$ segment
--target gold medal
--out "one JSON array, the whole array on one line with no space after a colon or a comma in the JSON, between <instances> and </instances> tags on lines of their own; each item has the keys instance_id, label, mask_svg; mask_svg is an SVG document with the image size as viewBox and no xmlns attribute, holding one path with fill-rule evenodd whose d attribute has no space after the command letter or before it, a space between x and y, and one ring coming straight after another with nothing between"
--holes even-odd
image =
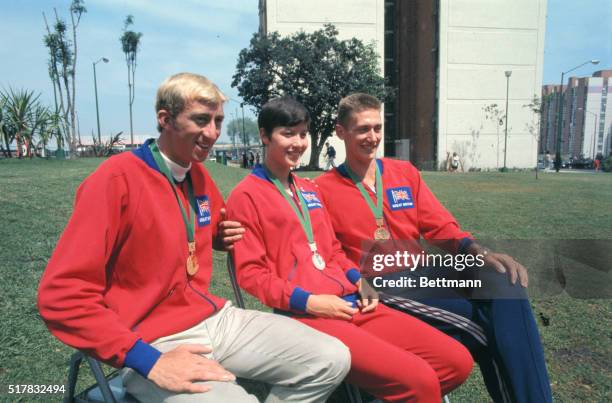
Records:
<instances>
[{"instance_id":1,"label":"gold medal","mask_svg":"<svg viewBox=\"0 0 612 403\"><path fill-rule=\"evenodd\" d=\"M384 220L381 218L377 218L379 219L376 219L377 228L374 233L374 239L377 240L386 240L390 239L390 235L389 231L385 228L384 224Z\"/></svg>"},{"instance_id":2,"label":"gold medal","mask_svg":"<svg viewBox=\"0 0 612 403\"><path fill-rule=\"evenodd\" d=\"M189 242L188 244L189 250L189 254L187 258L187 271L190 276L192 276L196 274L199 268L198 262L195 253L196 249L195 244L195 242Z\"/></svg>"}]
</instances>

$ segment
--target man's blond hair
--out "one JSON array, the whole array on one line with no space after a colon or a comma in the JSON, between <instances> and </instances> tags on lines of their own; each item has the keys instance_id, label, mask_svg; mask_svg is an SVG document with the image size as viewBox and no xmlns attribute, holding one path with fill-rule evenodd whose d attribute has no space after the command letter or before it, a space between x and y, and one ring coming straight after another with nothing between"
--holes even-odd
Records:
<instances>
[{"instance_id":1,"label":"man's blond hair","mask_svg":"<svg viewBox=\"0 0 612 403\"><path fill-rule=\"evenodd\" d=\"M381 109L381 102L376 97L363 93L354 93L341 99L338 109L337 123L344 127L348 126L350 119L354 113L358 113L363 111L372 109L380 111Z\"/></svg>"},{"instance_id":2,"label":"man's blond hair","mask_svg":"<svg viewBox=\"0 0 612 403\"><path fill-rule=\"evenodd\" d=\"M187 103L195 101L206 104L219 105L227 100L226 96L221 92L217 86L204 76L191 73L178 73L166 79L160 86L157 92L155 108L157 113L162 109L168 111L172 118L176 118L184 109ZM158 131L161 131L161 126L158 125Z\"/></svg>"}]
</instances>

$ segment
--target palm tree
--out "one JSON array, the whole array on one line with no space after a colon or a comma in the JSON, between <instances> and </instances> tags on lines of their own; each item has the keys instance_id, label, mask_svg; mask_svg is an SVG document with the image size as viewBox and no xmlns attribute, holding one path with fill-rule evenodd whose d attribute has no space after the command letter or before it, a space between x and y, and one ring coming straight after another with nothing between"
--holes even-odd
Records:
<instances>
[{"instance_id":1,"label":"palm tree","mask_svg":"<svg viewBox=\"0 0 612 403\"><path fill-rule=\"evenodd\" d=\"M5 110L5 119L10 127L13 129L16 142L18 157L22 158L20 147L23 140L26 145L26 152L29 153L29 145L31 138L31 125L32 111L37 107L40 94L36 95L34 91L22 90L15 91L10 87L8 92L4 94L6 99Z\"/></svg>"},{"instance_id":2,"label":"palm tree","mask_svg":"<svg viewBox=\"0 0 612 403\"><path fill-rule=\"evenodd\" d=\"M123 33L120 39L122 50L124 53L128 71L129 108L130 128L130 143L132 147L134 146L133 131L132 106L133 106L135 94L135 71L137 63L137 55L142 33L127 29L134 24L134 18L132 15L128 15L125 19Z\"/></svg>"},{"instance_id":3,"label":"palm tree","mask_svg":"<svg viewBox=\"0 0 612 403\"><path fill-rule=\"evenodd\" d=\"M5 115L4 110L6 103L6 98L4 93L0 92L0 134L4 143L4 147L2 147L5 157L9 158L13 157L10 151L10 144L12 140L9 139L9 129L8 122L5 121Z\"/></svg>"},{"instance_id":4,"label":"palm tree","mask_svg":"<svg viewBox=\"0 0 612 403\"><path fill-rule=\"evenodd\" d=\"M56 131L55 126L59 121L59 116L52 116L56 114L48 107L38 103L31 113L30 145L31 143L36 151L41 146L41 157L46 157L45 150L48 142ZM38 136L38 142L35 141Z\"/></svg>"}]
</instances>

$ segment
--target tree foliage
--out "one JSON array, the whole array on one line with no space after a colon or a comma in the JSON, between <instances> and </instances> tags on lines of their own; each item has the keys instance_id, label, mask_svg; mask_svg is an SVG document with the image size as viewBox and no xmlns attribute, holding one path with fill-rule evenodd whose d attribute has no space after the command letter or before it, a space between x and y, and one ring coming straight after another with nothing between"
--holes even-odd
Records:
<instances>
[{"instance_id":1,"label":"tree foliage","mask_svg":"<svg viewBox=\"0 0 612 403\"><path fill-rule=\"evenodd\" d=\"M58 14L54 8L55 22L50 26L45 14L43 16L47 33L42 40L49 51L48 71L53 85L55 105L55 113L61 116L60 123L63 135L58 138L58 147L63 148L64 138L68 143L70 150L74 152L78 143L76 102L76 66L78 53L77 40L77 31L82 15L87 12L83 0L73 0L70 7L70 28L66 23ZM72 38L68 38L70 29Z\"/></svg>"},{"instance_id":2,"label":"tree foliage","mask_svg":"<svg viewBox=\"0 0 612 403\"><path fill-rule=\"evenodd\" d=\"M124 23L123 33L120 38L123 54L124 52L127 67L128 77L129 105L130 133L130 143L134 145L133 136L133 114L132 110L135 96L135 71L137 64L137 54L139 49L142 32L133 32L130 28L134 23L134 18L132 15L128 15L125 20Z\"/></svg>"},{"instance_id":3,"label":"tree foliage","mask_svg":"<svg viewBox=\"0 0 612 403\"><path fill-rule=\"evenodd\" d=\"M257 122L250 118L246 117L244 120L244 132L243 129L243 119L237 118L230 120L227 125L227 132L233 144L244 144L248 145L253 143L257 144L259 141L259 132Z\"/></svg>"},{"instance_id":4,"label":"tree foliage","mask_svg":"<svg viewBox=\"0 0 612 403\"><path fill-rule=\"evenodd\" d=\"M379 58L372 43L367 45L357 39L339 40L336 28L329 24L322 29L311 33L299 32L283 38L276 32L265 35L258 33L254 34L249 47L241 51L233 79L232 86L237 88L241 97L258 111L265 102L278 96L291 95L306 106L311 114L311 154L309 166L313 168L318 165L319 155L326 140L334 133L337 106L341 98L353 92L365 92L383 99L394 91L387 87L378 67Z\"/></svg>"}]
</instances>

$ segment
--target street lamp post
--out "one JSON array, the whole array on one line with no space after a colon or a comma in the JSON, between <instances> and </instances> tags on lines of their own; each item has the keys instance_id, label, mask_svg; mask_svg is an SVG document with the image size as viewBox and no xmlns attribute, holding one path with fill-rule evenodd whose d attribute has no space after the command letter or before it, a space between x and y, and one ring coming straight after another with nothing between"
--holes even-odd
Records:
<instances>
[{"instance_id":1,"label":"street lamp post","mask_svg":"<svg viewBox=\"0 0 612 403\"><path fill-rule=\"evenodd\" d=\"M508 113L509 91L509 80L512 73L512 71L505 71L505 75L507 80L506 103L505 124L505 131L504 154L504 161L503 172L507 171L507 151L508 129Z\"/></svg>"},{"instance_id":2,"label":"street lamp post","mask_svg":"<svg viewBox=\"0 0 612 403\"><path fill-rule=\"evenodd\" d=\"M244 106L244 102L240 102L230 97L229 100L238 104L239 104L242 112L242 133L243 147L247 147L247 135L245 129L245 123Z\"/></svg>"},{"instance_id":3,"label":"street lamp post","mask_svg":"<svg viewBox=\"0 0 612 403\"><path fill-rule=\"evenodd\" d=\"M592 64L597 65L600 61L596 59L592 59L584 62L573 68L567 71L561 73L561 83L559 91L558 101L557 128L557 142L555 160L555 168L556 172L559 172L562 164L561 157L562 131L562 123L563 101L564 96L563 93L564 75L581 67L587 64Z\"/></svg>"},{"instance_id":4,"label":"street lamp post","mask_svg":"<svg viewBox=\"0 0 612 403\"><path fill-rule=\"evenodd\" d=\"M242 129L244 141L244 143L247 147L249 146L248 141L248 137L245 130L245 124L244 107L244 103L242 102L241 101L240 105L242 113Z\"/></svg>"},{"instance_id":5,"label":"street lamp post","mask_svg":"<svg viewBox=\"0 0 612 403\"><path fill-rule=\"evenodd\" d=\"M96 64L103 60L104 64L109 62L109 59L103 57L92 63L94 64L93 65L94 85L95 94L96 110L97 124L97 128L98 138L99 144L101 144L101 132L100 128L99 109L98 100L97 85L96 68Z\"/></svg>"}]
</instances>

